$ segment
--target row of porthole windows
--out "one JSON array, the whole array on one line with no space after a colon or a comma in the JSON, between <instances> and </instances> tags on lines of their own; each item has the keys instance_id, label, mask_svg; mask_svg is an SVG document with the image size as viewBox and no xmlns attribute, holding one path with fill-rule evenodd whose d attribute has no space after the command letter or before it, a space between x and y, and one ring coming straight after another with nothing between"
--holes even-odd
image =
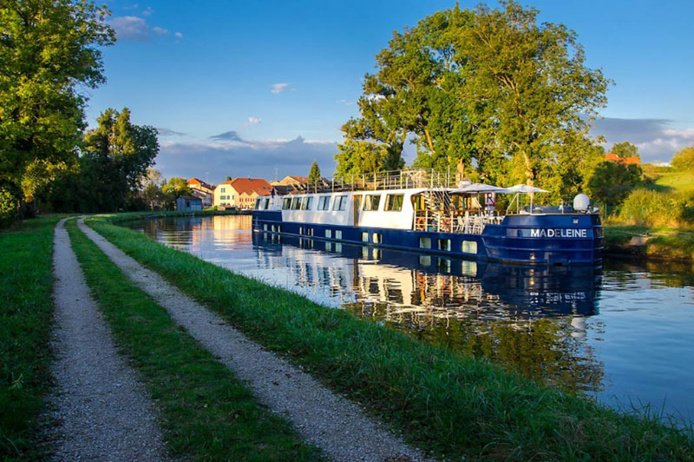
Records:
<instances>
[{"instance_id":1,"label":"row of porthole windows","mask_svg":"<svg viewBox=\"0 0 694 462\"><path fill-rule=\"evenodd\" d=\"M263 231L269 231L274 232L281 233L281 225L272 225L268 226L268 224L263 224Z\"/></svg>"},{"instance_id":2,"label":"row of porthole windows","mask_svg":"<svg viewBox=\"0 0 694 462\"><path fill-rule=\"evenodd\" d=\"M471 241L463 240L461 244L461 252L469 254L477 254L478 249L476 241ZM436 239L436 249L442 251L451 251L451 239ZM419 247L422 249L432 249L433 241L432 243L432 238L422 237L419 240Z\"/></svg>"}]
</instances>

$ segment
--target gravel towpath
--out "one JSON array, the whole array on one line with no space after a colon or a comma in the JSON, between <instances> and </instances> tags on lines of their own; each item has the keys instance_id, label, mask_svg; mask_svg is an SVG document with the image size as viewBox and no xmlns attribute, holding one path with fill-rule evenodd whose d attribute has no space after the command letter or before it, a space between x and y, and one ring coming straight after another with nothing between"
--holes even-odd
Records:
<instances>
[{"instance_id":1,"label":"gravel towpath","mask_svg":"<svg viewBox=\"0 0 694 462\"><path fill-rule=\"evenodd\" d=\"M154 407L144 388L137 380L134 373L118 353L111 334L92 297L74 253L62 219L56 227L54 241L54 277L55 328L52 343L57 358L51 369L56 382L56 391L52 399L53 408L52 415L61 424L53 429L50 438L54 451L54 460L69 460L132 461L139 460L156 461L165 460L162 438L156 426Z\"/></svg>"},{"instance_id":2,"label":"gravel towpath","mask_svg":"<svg viewBox=\"0 0 694 462\"><path fill-rule=\"evenodd\" d=\"M329 390L310 376L251 341L216 315L175 288L157 274L146 269L81 222L80 227L101 249L136 285L149 294L182 326L206 348L249 384L258 398L276 412L288 418L307 441L323 449L326 455L336 461L421 461L428 460L421 452L410 447L380 423L366 416L360 407Z\"/></svg>"}]
</instances>

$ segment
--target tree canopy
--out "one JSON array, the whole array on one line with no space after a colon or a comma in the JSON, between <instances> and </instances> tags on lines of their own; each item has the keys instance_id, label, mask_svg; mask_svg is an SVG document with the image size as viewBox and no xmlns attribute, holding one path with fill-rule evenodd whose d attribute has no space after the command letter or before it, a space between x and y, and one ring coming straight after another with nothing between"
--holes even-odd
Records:
<instances>
[{"instance_id":1,"label":"tree canopy","mask_svg":"<svg viewBox=\"0 0 694 462\"><path fill-rule=\"evenodd\" d=\"M671 160L671 164L673 168L677 171L685 171L689 170L694 172L694 146L690 147L687 147L676 153Z\"/></svg>"},{"instance_id":2,"label":"tree canopy","mask_svg":"<svg viewBox=\"0 0 694 462\"><path fill-rule=\"evenodd\" d=\"M128 207L128 201L137 194L148 174L148 168L152 166L159 149L156 129L149 126L139 126L131 123L129 110L125 107L120 113L113 109L106 110L97 120L98 126L84 135L85 152L80 160L81 168L81 181L86 187L85 193L91 197L89 211L115 211Z\"/></svg>"},{"instance_id":3,"label":"tree canopy","mask_svg":"<svg viewBox=\"0 0 694 462\"><path fill-rule=\"evenodd\" d=\"M115 39L114 31L104 22L109 11L104 7L97 7L90 1L58 0L16 0L0 2L0 101L0 190L15 202L32 202L37 189L77 162L78 148L85 125L83 109L87 99L86 92L104 82L102 59L100 47L111 45Z\"/></svg>"},{"instance_id":4,"label":"tree canopy","mask_svg":"<svg viewBox=\"0 0 694 462\"><path fill-rule=\"evenodd\" d=\"M638 148L634 145L629 142L625 141L626 142L616 143L611 148L610 152L620 158L624 159L632 157L640 158Z\"/></svg>"},{"instance_id":5,"label":"tree canopy","mask_svg":"<svg viewBox=\"0 0 694 462\"><path fill-rule=\"evenodd\" d=\"M308 184L310 186L319 184L321 181L321 173L320 169L316 160L314 160L310 168L308 176Z\"/></svg>"},{"instance_id":6,"label":"tree canopy","mask_svg":"<svg viewBox=\"0 0 694 462\"><path fill-rule=\"evenodd\" d=\"M388 47L376 56L376 72L365 76L363 96L359 100L360 117L349 121L342 128L345 140L336 156L338 173L403 165L402 150L405 142L411 140L417 147L415 166L455 171L462 164L466 176L477 176L500 182L536 182L559 195L576 188L581 182L579 163L594 148L588 136L589 123L606 101L605 93L609 82L600 71L587 68L583 49L574 32L560 24L537 24L537 9L522 7L513 1L502 1L499 10L481 5L472 10L455 7L424 18L413 28L394 33Z\"/></svg>"}]
</instances>

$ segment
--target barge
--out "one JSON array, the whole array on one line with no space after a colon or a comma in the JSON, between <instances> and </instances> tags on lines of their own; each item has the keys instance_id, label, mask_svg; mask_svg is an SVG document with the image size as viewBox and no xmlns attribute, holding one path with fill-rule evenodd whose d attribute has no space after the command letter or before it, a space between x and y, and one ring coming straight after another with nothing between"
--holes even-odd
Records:
<instances>
[{"instance_id":1,"label":"barge","mask_svg":"<svg viewBox=\"0 0 694 462\"><path fill-rule=\"evenodd\" d=\"M579 193L572 206L533 206L532 195L543 190L524 185L505 188L482 184L459 183L452 187L448 178L434 172L416 171L387 172L346 183L332 181L310 186L309 190L281 191L273 190L273 195L257 197L253 214L253 231L396 249L486 261L535 266L562 266L585 265L600 266L602 262L603 234L598 209L591 207L587 196ZM501 212L496 209L496 194L511 194L507 209ZM521 199L530 194L530 205L521 207Z\"/></svg>"}]
</instances>

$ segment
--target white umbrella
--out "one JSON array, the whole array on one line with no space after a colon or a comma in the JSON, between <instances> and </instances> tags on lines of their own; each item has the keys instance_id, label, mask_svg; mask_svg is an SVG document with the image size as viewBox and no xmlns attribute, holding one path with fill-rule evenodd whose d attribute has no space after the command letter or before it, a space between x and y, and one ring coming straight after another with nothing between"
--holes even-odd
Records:
<instances>
[{"instance_id":1,"label":"white umbrella","mask_svg":"<svg viewBox=\"0 0 694 462\"><path fill-rule=\"evenodd\" d=\"M521 193L525 193L530 194L530 210L532 214L533 208L533 195L530 193L541 192L545 193L549 191L543 189L525 184L518 184L513 186L505 189L509 192ZM512 200L509 209L512 205L513 201ZM519 203L517 201L517 207L519 207ZM516 196L516 200L518 199Z\"/></svg>"},{"instance_id":2,"label":"white umbrella","mask_svg":"<svg viewBox=\"0 0 694 462\"><path fill-rule=\"evenodd\" d=\"M509 191L505 188L499 187L497 186L479 183L472 183L474 184L467 185L461 188L455 189L451 192L458 193L466 193L470 194L483 193L504 193Z\"/></svg>"},{"instance_id":3,"label":"white umbrella","mask_svg":"<svg viewBox=\"0 0 694 462\"><path fill-rule=\"evenodd\" d=\"M505 189L509 192L528 193L541 192L545 193L549 191L543 189L525 184L518 184L513 186Z\"/></svg>"}]
</instances>

